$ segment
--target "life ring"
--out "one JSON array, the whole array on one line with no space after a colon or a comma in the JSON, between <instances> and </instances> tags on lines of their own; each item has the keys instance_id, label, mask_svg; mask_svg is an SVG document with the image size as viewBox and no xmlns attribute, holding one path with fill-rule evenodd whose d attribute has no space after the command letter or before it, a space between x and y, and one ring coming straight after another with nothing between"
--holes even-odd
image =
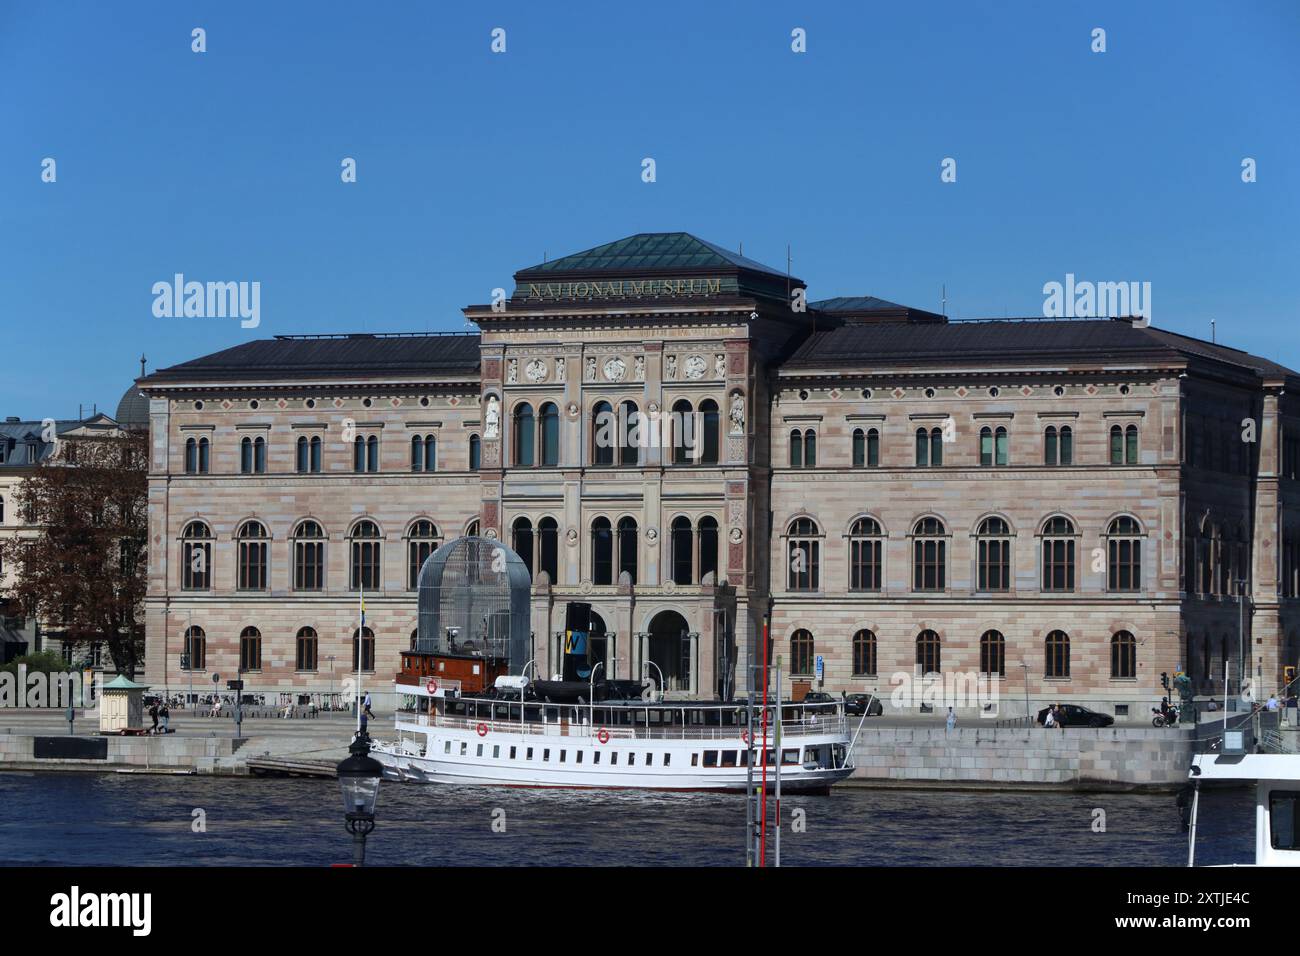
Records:
<instances>
[{"instance_id":1,"label":"life ring","mask_svg":"<svg viewBox=\"0 0 1300 956\"><path fill-rule=\"evenodd\" d=\"M436 693L438 689L438 684L436 678L430 678L426 684L426 689L429 694L432 695Z\"/></svg>"},{"instance_id":2,"label":"life ring","mask_svg":"<svg viewBox=\"0 0 1300 956\"><path fill-rule=\"evenodd\" d=\"M748 731L741 731L740 735L740 739L747 744L749 743L749 736Z\"/></svg>"},{"instance_id":3,"label":"life ring","mask_svg":"<svg viewBox=\"0 0 1300 956\"><path fill-rule=\"evenodd\" d=\"M476 730L478 735L481 737L485 737L488 732L488 728L486 723L480 722L477 726Z\"/></svg>"},{"instance_id":4,"label":"life ring","mask_svg":"<svg viewBox=\"0 0 1300 956\"><path fill-rule=\"evenodd\" d=\"M603 727L598 730L597 738L601 744L607 744L610 738L610 732L605 728Z\"/></svg>"}]
</instances>

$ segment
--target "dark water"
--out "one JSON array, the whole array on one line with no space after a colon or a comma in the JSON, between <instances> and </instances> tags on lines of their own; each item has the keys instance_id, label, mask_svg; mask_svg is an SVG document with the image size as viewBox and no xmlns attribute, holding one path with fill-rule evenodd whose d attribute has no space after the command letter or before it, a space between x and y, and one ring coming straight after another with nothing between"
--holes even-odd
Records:
<instances>
[{"instance_id":1,"label":"dark water","mask_svg":"<svg viewBox=\"0 0 1300 956\"><path fill-rule=\"evenodd\" d=\"M337 785L333 780L131 776L113 774L0 772L0 863L74 865L323 865L350 860L350 837L344 829ZM1173 795L1145 796L1112 794L911 792L838 788L826 797L785 797L785 820L803 809L806 832L783 832L783 865L1184 865L1187 844ZM368 844L368 863L402 865L744 865L744 797L740 795L684 795L446 788L386 783L380 788L378 825ZM1197 864L1248 862L1253 855L1253 794L1240 790L1202 793ZM206 833L191 832L194 809L205 811ZM1105 833L1093 832L1094 809L1105 810ZM493 832L494 811L504 811L505 833Z\"/></svg>"}]
</instances>

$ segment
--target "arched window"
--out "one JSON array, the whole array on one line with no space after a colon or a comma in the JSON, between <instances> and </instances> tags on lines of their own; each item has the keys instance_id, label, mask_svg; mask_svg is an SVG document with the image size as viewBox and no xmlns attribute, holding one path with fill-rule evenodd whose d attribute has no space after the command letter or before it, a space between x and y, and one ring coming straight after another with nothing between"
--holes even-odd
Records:
<instances>
[{"instance_id":1,"label":"arched window","mask_svg":"<svg viewBox=\"0 0 1300 956\"><path fill-rule=\"evenodd\" d=\"M1050 466L1064 466L1072 464L1072 430L1070 426L1049 426L1044 433L1044 464Z\"/></svg>"},{"instance_id":2,"label":"arched window","mask_svg":"<svg viewBox=\"0 0 1300 956\"><path fill-rule=\"evenodd\" d=\"M791 468L801 468L804 466L803 433L799 429L795 429L790 432L789 439L789 464Z\"/></svg>"},{"instance_id":3,"label":"arched window","mask_svg":"<svg viewBox=\"0 0 1300 956\"><path fill-rule=\"evenodd\" d=\"M628 515L619 520L617 529L618 539L618 571L619 577L625 571L629 574L632 584L636 584L638 577L638 528L636 520Z\"/></svg>"},{"instance_id":4,"label":"arched window","mask_svg":"<svg viewBox=\"0 0 1300 956\"><path fill-rule=\"evenodd\" d=\"M1008 465L1008 434L1005 427L999 426L995 429L985 425L980 431L980 465L984 467L1003 466Z\"/></svg>"},{"instance_id":5,"label":"arched window","mask_svg":"<svg viewBox=\"0 0 1300 956\"><path fill-rule=\"evenodd\" d=\"M807 468L815 468L817 459L817 439L816 432L812 429L807 429L804 433L803 438L804 460L803 466Z\"/></svg>"},{"instance_id":6,"label":"arched window","mask_svg":"<svg viewBox=\"0 0 1300 956\"><path fill-rule=\"evenodd\" d=\"M1005 676L1005 639L1002 633L996 630L987 630L980 638L980 673L991 676Z\"/></svg>"},{"instance_id":7,"label":"arched window","mask_svg":"<svg viewBox=\"0 0 1300 956\"><path fill-rule=\"evenodd\" d=\"M436 452L437 440L435 435L430 434L422 436L418 435L411 437L411 471L416 472L432 472L436 470Z\"/></svg>"},{"instance_id":8,"label":"arched window","mask_svg":"<svg viewBox=\"0 0 1300 956\"><path fill-rule=\"evenodd\" d=\"M696 433L694 412L690 402L684 399L680 399L673 404L670 425L673 436L673 464L688 464L695 460L695 451L699 437Z\"/></svg>"},{"instance_id":9,"label":"arched window","mask_svg":"<svg viewBox=\"0 0 1300 956\"><path fill-rule=\"evenodd\" d=\"M940 428L928 430L924 428L918 428L915 435L916 439L916 465L920 467L933 466L941 466L943 462L943 434Z\"/></svg>"},{"instance_id":10,"label":"arched window","mask_svg":"<svg viewBox=\"0 0 1300 956\"><path fill-rule=\"evenodd\" d=\"M699 411L703 433L700 437L702 448L700 460L705 464L717 464L719 460L720 439L719 434L720 421L718 404L711 399L706 399L699 404Z\"/></svg>"},{"instance_id":11,"label":"arched window","mask_svg":"<svg viewBox=\"0 0 1300 956\"><path fill-rule=\"evenodd\" d=\"M881 526L874 518L864 517L856 520L850 528L849 537L849 590L878 591L882 589L883 569L883 548L884 536Z\"/></svg>"},{"instance_id":12,"label":"arched window","mask_svg":"<svg viewBox=\"0 0 1300 956\"><path fill-rule=\"evenodd\" d=\"M1110 461L1111 465L1138 464L1138 429L1136 425L1131 424L1124 428L1118 425L1113 425L1110 430Z\"/></svg>"},{"instance_id":13,"label":"arched window","mask_svg":"<svg viewBox=\"0 0 1300 956\"><path fill-rule=\"evenodd\" d=\"M318 436L299 436L296 442L296 472L301 473L320 473L321 467L322 439Z\"/></svg>"},{"instance_id":14,"label":"arched window","mask_svg":"<svg viewBox=\"0 0 1300 956\"><path fill-rule=\"evenodd\" d=\"M469 439L469 469L475 471L479 470L481 466L481 443L480 436L476 434L472 434Z\"/></svg>"},{"instance_id":15,"label":"arched window","mask_svg":"<svg viewBox=\"0 0 1300 956\"><path fill-rule=\"evenodd\" d=\"M210 462L210 442L208 438L202 436L198 443L198 474L208 474Z\"/></svg>"},{"instance_id":16,"label":"arched window","mask_svg":"<svg viewBox=\"0 0 1300 956\"><path fill-rule=\"evenodd\" d=\"M323 591L324 584L326 536L320 524L313 520L304 520L298 524L293 533L294 589L304 591Z\"/></svg>"},{"instance_id":17,"label":"arched window","mask_svg":"<svg viewBox=\"0 0 1300 956\"><path fill-rule=\"evenodd\" d=\"M593 520L591 528L592 550L592 583L599 586L613 584L613 562L614 554L612 526L608 518L598 517Z\"/></svg>"},{"instance_id":18,"label":"arched window","mask_svg":"<svg viewBox=\"0 0 1300 956\"><path fill-rule=\"evenodd\" d=\"M254 442L253 438L247 436L241 439L240 446L240 469L242 474L252 474L255 469L255 465Z\"/></svg>"},{"instance_id":19,"label":"arched window","mask_svg":"<svg viewBox=\"0 0 1300 956\"><path fill-rule=\"evenodd\" d=\"M519 405L514 409L512 424L514 447L514 462L516 466L529 467L535 464L535 424L532 406L526 402Z\"/></svg>"},{"instance_id":20,"label":"arched window","mask_svg":"<svg viewBox=\"0 0 1300 956\"><path fill-rule=\"evenodd\" d=\"M810 676L814 673L815 663L815 651L813 634L805 629L798 629L791 635L791 675Z\"/></svg>"},{"instance_id":21,"label":"arched window","mask_svg":"<svg viewBox=\"0 0 1300 956\"><path fill-rule=\"evenodd\" d=\"M361 520L354 526L350 535L350 565L349 584L350 590L374 591L380 589L381 555L381 544L379 528L372 520Z\"/></svg>"},{"instance_id":22,"label":"arched window","mask_svg":"<svg viewBox=\"0 0 1300 956\"><path fill-rule=\"evenodd\" d=\"M310 627L301 627L297 633L296 638L296 657L295 670L301 672L315 672L318 667L318 637L316 631Z\"/></svg>"},{"instance_id":23,"label":"arched window","mask_svg":"<svg viewBox=\"0 0 1300 956\"><path fill-rule=\"evenodd\" d=\"M984 519L979 525L976 532L977 544L977 589L984 592L1005 591L1010 590L1011 568L1010 556L1011 552L1010 527L1003 518L994 516Z\"/></svg>"},{"instance_id":24,"label":"arched window","mask_svg":"<svg viewBox=\"0 0 1300 956\"><path fill-rule=\"evenodd\" d=\"M262 637L259 630L255 627L250 626L243 629L240 636L240 671L260 671L262 666Z\"/></svg>"},{"instance_id":25,"label":"arched window","mask_svg":"<svg viewBox=\"0 0 1300 956\"><path fill-rule=\"evenodd\" d=\"M352 637L352 671L375 672L375 638L371 629L367 627L360 629L354 629Z\"/></svg>"},{"instance_id":26,"label":"arched window","mask_svg":"<svg viewBox=\"0 0 1300 956\"><path fill-rule=\"evenodd\" d=\"M367 436L357 435L354 440L354 472L361 473L377 473L379 469L379 440L377 435L371 435Z\"/></svg>"},{"instance_id":27,"label":"arched window","mask_svg":"<svg viewBox=\"0 0 1300 956\"><path fill-rule=\"evenodd\" d=\"M852 663L854 676L875 676L877 672L877 639L875 633L868 629L861 629L854 634L852 642Z\"/></svg>"},{"instance_id":28,"label":"arched window","mask_svg":"<svg viewBox=\"0 0 1300 956\"><path fill-rule=\"evenodd\" d=\"M479 537L480 525L478 519L472 519L466 527L465 536L470 537Z\"/></svg>"},{"instance_id":29,"label":"arched window","mask_svg":"<svg viewBox=\"0 0 1300 956\"><path fill-rule=\"evenodd\" d=\"M545 571L548 575L552 584L558 583L558 524L555 518L545 517L538 522L538 546L540 570Z\"/></svg>"},{"instance_id":30,"label":"arched window","mask_svg":"<svg viewBox=\"0 0 1300 956\"><path fill-rule=\"evenodd\" d=\"M529 572L530 578L535 577L534 568L534 532L530 519L521 516L515 519L512 525L512 546L522 559Z\"/></svg>"},{"instance_id":31,"label":"arched window","mask_svg":"<svg viewBox=\"0 0 1300 956\"><path fill-rule=\"evenodd\" d=\"M609 466L614 464L615 454L615 447L618 442L619 427L611 406L608 402L600 401L593 408L592 435L592 464L598 466Z\"/></svg>"},{"instance_id":32,"label":"arched window","mask_svg":"<svg viewBox=\"0 0 1300 956\"><path fill-rule=\"evenodd\" d=\"M679 516L673 519L670 528L671 539L670 545L672 580L677 584L684 585L692 583L692 563L693 537L690 519L684 516Z\"/></svg>"},{"instance_id":33,"label":"arched window","mask_svg":"<svg viewBox=\"0 0 1300 956\"><path fill-rule=\"evenodd\" d=\"M541 466L558 466L559 456L560 421L558 408L555 403L547 402L542 405L539 412L540 424L541 456Z\"/></svg>"},{"instance_id":34,"label":"arched window","mask_svg":"<svg viewBox=\"0 0 1300 956\"><path fill-rule=\"evenodd\" d=\"M203 521L192 521L185 526L182 536L182 589L206 591L211 587L211 557L212 537L208 526Z\"/></svg>"},{"instance_id":35,"label":"arched window","mask_svg":"<svg viewBox=\"0 0 1300 956\"><path fill-rule=\"evenodd\" d=\"M1045 639L1045 677L1051 679L1064 679L1070 677L1070 643L1068 635L1062 630L1052 630Z\"/></svg>"},{"instance_id":36,"label":"arched window","mask_svg":"<svg viewBox=\"0 0 1300 956\"><path fill-rule=\"evenodd\" d=\"M185 663L189 665L183 669L193 671L206 671L206 637L203 628L198 626L190 626L185 633L184 643Z\"/></svg>"},{"instance_id":37,"label":"arched window","mask_svg":"<svg viewBox=\"0 0 1300 956\"><path fill-rule=\"evenodd\" d=\"M941 673L941 643L939 635L933 630L927 629L920 632L916 639L916 666L920 674Z\"/></svg>"},{"instance_id":38,"label":"arched window","mask_svg":"<svg viewBox=\"0 0 1300 956\"><path fill-rule=\"evenodd\" d=\"M185 474L195 474L198 470L197 440L191 436L185 442L184 465Z\"/></svg>"},{"instance_id":39,"label":"arched window","mask_svg":"<svg viewBox=\"0 0 1300 956\"><path fill-rule=\"evenodd\" d=\"M1075 568L1076 546L1075 528L1070 520L1062 516L1054 516L1046 521L1042 529L1042 590L1047 591L1058 591L1069 592L1075 590Z\"/></svg>"},{"instance_id":40,"label":"arched window","mask_svg":"<svg viewBox=\"0 0 1300 956\"><path fill-rule=\"evenodd\" d=\"M1111 680L1136 679L1136 641L1133 634L1127 631L1121 630L1113 635L1111 641Z\"/></svg>"},{"instance_id":41,"label":"arched window","mask_svg":"<svg viewBox=\"0 0 1300 956\"><path fill-rule=\"evenodd\" d=\"M412 524L408 533L408 590L417 590L420 571L425 561L439 545L440 534L432 521L421 519Z\"/></svg>"},{"instance_id":42,"label":"arched window","mask_svg":"<svg viewBox=\"0 0 1300 956\"><path fill-rule=\"evenodd\" d=\"M1108 591L1137 591L1141 589L1141 530L1136 520L1128 516L1121 516L1112 521L1107 531L1108 573Z\"/></svg>"},{"instance_id":43,"label":"arched window","mask_svg":"<svg viewBox=\"0 0 1300 956\"><path fill-rule=\"evenodd\" d=\"M872 428L865 431L859 428L854 430L852 444L852 463L855 468L879 466L879 454L880 438L878 429Z\"/></svg>"},{"instance_id":44,"label":"arched window","mask_svg":"<svg viewBox=\"0 0 1300 956\"><path fill-rule=\"evenodd\" d=\"M943 522L933 516L918 520L912 529L913 545L913 591L943 591L946 587L946 547L947 533Z\"/></svg>"},{"instance_id":45,"label":"arched window","mask_svg":"<svg viewBox=\"0 0 1300 956\"><path fill-rule=\"evenodd\" d=\"M806 516L793 520L788 527L788 558L788 590L815 591L820 588L820 532L815 522Z\"/></svg>"},{"instance_id":46,"label":"arched window","mask_svg":"<svg viewBox=\"0 0 1300 956\"><path fill-rule=\"evenodd\" d=\"M711 516L704 516L699 520L697 537L698 543L697 580L703 584L705 576L711 573L714 579L714 584L718 584L718 558L719 532L717 520Z\"/></svg>"},{"instance_id":47,"label":"arched window","mask_svg":"<svg viewBox=\"0 0 1300 956\"><path fill-rule=\"evenodd\" d=\"M264 591L267 587L269 538L264 526L259 521L248 521L243 524L237 534L238 545L237 552L237 589L242 590Z\"/></svg>"}]
</instances>

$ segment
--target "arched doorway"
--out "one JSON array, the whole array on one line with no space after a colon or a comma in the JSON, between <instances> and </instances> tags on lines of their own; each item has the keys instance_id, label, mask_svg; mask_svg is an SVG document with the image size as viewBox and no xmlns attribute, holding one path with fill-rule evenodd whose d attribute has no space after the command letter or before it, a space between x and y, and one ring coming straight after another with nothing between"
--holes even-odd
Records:
<instances>
[{"instance_id":1,"label":"arched doorway","mask_svg":"<svg viewBox=\"0 0 1300 956\"><path fill-rule=\"evenodd\" d=\"M680 613L672 610L664 610L655 615L650 623L645 651L646 659L659 668L647 667L648 675L658 682L660 670L668 690L689 690L691 686L691 643L687 621Z\"/></svg>"}]
</instances>

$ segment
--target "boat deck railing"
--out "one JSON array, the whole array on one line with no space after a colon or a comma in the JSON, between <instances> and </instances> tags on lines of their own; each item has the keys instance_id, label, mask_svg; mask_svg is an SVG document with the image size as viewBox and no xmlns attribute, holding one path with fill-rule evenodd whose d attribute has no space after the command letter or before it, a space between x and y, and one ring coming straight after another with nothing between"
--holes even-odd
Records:
<instances>
[{"instance_id":1,"label":"boat deck railing","mask_svg":"<svg viewBox=\"0 0 1300 956\"><path fill-rule=\"evenodd\" d=\"M509 733L553 737L595 737L603 730L613 739L658 740L732 740L743 746L745 726L633 725L593 726L585 721L524 722L485 718L463 717L398 711L395 723L402 725L481 731L481 735L488 733ZM836 715L795 721L782 721L781 734L783 743L797 737L835 735L848 735L848 719ZM767 736L769 747L775 742L775 725L769 724Z\"/></svg>"}]
</instances>

